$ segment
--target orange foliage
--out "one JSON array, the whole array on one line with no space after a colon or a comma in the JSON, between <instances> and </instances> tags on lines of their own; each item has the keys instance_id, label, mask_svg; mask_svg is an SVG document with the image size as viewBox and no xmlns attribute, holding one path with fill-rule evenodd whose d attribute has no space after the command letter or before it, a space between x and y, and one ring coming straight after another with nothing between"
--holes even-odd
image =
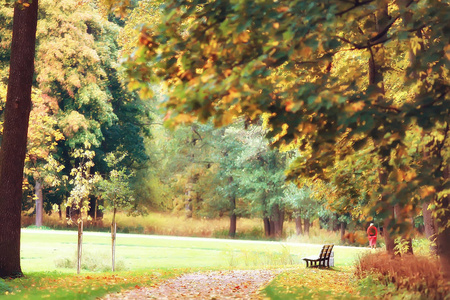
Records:
<instances>
[{"instance_id":1,"label":"orange foliage","mask_svg":"<svg viewBox=\"0 0 450 300\"><path fill-rule=\"evenodd\" d=\"M419 292L428 299L442 299L450 293L450 284L443 278L438 259L433 257L407 255L400 257L393 257L385 253L374 253L361 257L355 272L357 277L362 278L371 275L382 283L387 284L393 283L399 289L404 289L415 292Z\"/></svg>"}]
</instances>

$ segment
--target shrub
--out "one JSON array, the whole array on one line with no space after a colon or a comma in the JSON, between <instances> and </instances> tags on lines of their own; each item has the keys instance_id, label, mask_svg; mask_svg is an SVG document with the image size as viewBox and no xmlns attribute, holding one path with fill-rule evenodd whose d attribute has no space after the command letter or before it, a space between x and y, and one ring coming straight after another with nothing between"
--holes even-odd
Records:
<instances>
[{"instance_id":1,"label":"shrub","mask_svg":"<svg viewBox=\"0 0 450 300\"><path fill-rule=\"evenodd\" d=\"M419 293L429 299L443 299L450 291L450 287L447 281L445 281L440 270L440 265L438 259L434 257L416 256L412 255L396 256L394 257L385 253L374 253L362 256L357 264L355 273L358 278L372 277L378 282L387 286L394 284L398 290L406 290L412 293Z\"/></svg>"}]
</instances>

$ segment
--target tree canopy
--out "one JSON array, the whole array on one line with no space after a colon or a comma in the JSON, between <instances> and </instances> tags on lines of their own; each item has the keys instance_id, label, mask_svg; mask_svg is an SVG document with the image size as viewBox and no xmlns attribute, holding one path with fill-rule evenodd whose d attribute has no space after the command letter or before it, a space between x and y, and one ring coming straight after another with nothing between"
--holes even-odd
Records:
<instances>
[{"instance_id":1,"label":"tree canopy","mask_svg":"<svg viewBox=\"0 0 450 300\"><path fill-rule=\"evenodd\" d=\"M366 190L372 199L366 213L369 219L375 214L387 220L387 230L393 232L404 231L408 218L422 202L432 201L438 218L442 237L449 234L449 192L450 182L448 178L450 105L449 96L449 4L445 1L370 0L366 1L203 1L169 1L162 5L163 13L157 26L144 26L140 35L140 46L127 61L132 86L149 93L155 83L163 81L169 95L163 104L173 124L212 119L217 127L231 123L234 117L244 115L250 123L265 113L270 114L268 136L275 146L296 146L303 154L291 165L289 178L309 177L329 181L334 170L349 175L357 173L353 166L345 163L362 156L373 165L364 169L363 179L374 188ZM450 264L449 251L441 250L447 255L446 264Z\"/></svg>"}]
</instances>

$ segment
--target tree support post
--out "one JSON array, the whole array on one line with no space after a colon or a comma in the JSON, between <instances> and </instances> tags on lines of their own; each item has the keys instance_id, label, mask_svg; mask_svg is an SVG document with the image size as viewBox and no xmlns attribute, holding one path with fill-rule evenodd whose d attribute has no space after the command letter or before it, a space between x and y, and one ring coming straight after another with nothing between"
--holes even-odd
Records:
<instances>
[{"instance_id":1,"label":"tree support post","mask_svg":"<svg viewBox=\"0 0 450 300\"><path fill-rule=\"evenodd\" d=\"M112 246L112 272L116 271L115 270L115 255L116 237L116 233L117 227L115 218L116 214L116 207L114 207L113 218L111 226L111 230Z\"/></svg>"},{"instance_id":2,"label":"tree support post","mask_svg":"<svg viewBox=\"0 0 450 300\"><path fill-rule=\"evenodd\" d=\"M78 236L77 255L77 274L80 274L81 270L82 249L82 245L83 227L83 221L80 217L80 219L78 223Z\"/></svg>"}]
</instances>

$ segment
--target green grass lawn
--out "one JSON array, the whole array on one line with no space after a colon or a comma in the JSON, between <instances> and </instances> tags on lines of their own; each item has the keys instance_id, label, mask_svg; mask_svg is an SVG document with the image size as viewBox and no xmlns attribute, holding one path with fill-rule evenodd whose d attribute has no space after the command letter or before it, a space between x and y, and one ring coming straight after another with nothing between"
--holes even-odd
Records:
<instances>
[{"instance_id":1,"label":"green grass lawn","mask_svg":"<svg viewBox=\"0 0 450 300\"><path fill-rule=\"evenodd\" d=\"M116 248L116 260L123 269L133 271L139 271L158 268L228 268L263 267L284 265L303 264L302 257L319 253L322 245L309 245L294 243L275 242L193 238L180 238L126 234L118 234ZM59 271L64 272L75 272L75 265L71 268L62 268L60 261L65 260L74 260L76 255L77 233L72 231L34 230L26 229L22 231L21 254L23 272ZM111 259L111 236L106 233L99 233L85 232L83 236L83 245L84 261L88 261L92 265L99 264L108 265ZM368 250L364 248L344 247L334 247L335 266L350 266L358 256Z\"/></svg>"},{"instance_id":2,"label":"green grass lawn","mask_svg":"<svg viewBox=\"0 0 450 300\"><path fill-rule=\"evenodd\" d=\"M109 272L111 257L111 239L108 233L85 232L83 239L83 260L86 266L80 275L76 274L75 262L77 235L76 231L64 231L25 229L22 231L21 252L21 263L25 277L12 280L0 280L0 298L15 299L42 299L50 297L54 299L94 299L108 293L138 286L148 286L165 279L183 273L201 270L236 269L253 268L258 269L276 267L288 267L286 274L296 270L301 275L305 269L302 257L319 253L322 245L313 245L294 243L196 238L182 238L128 234L119 234L117 238L116 261L120 271L113 273ZM335 269L348 269L360 255L370 250L365 248L345 247L335 246ZM282 287L285 282L280 279L269 290L282 295L287 295Z\"/></svg>"}]
</instances>

